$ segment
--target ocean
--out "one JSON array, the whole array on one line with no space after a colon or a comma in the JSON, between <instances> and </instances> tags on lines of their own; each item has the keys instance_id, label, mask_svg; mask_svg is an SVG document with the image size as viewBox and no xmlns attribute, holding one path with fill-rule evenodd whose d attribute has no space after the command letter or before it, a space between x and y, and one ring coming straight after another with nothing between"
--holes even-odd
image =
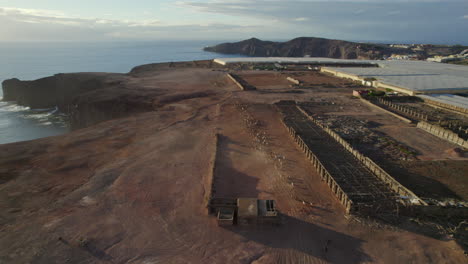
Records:
<instances>
[{"instance_id":1,"label":"ocean","mask_svg":"<svg viewBox=\"0 0 468 264\"><path fill-rule=\"evenodd\" d=\"M217 54L203 51L203 47L218 44L226 41L153 41L151 42L131 42L69 43L65 42L57 43L0 43L0 82L6 79L15 78L22 80L32 80L52 75L58 73L83 72L106 72L127 73L134 67L139 65L158 62L185 61L211 59L219 57L241 57L241 56ZM17 105L13 102L2 102L3 90L0 88L0 144L22 141L63 134L69 131L65 116L54 109L32 109Z\"/></svg>"}]
</instances>

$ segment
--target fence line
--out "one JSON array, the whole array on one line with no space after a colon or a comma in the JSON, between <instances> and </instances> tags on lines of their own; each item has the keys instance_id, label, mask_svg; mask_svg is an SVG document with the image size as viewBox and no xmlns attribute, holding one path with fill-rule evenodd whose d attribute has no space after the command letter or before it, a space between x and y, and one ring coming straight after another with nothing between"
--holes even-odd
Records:
<instances>
[{"instance_id":1,"label":"fence line","mask_svg":"<svg viewBox=\"0 0 468 264\"><path fill-rule=\"evenodd\" d=\"M436 125L433 125L422 121L417 124L417 127L426 131L433 135L443 139L459 145L465 148L468 148L468 141L464 140L464 139L459 137L458 134L455 133L449 130Z\"/></svg>"},{"instance_id":2,"label":"fence line","mask_svg":"<svg viewBox=\"0 0 468 264\"><path fill-rule=\"evenodd\" d=\"M345 208L347 214L351 213L354 209L352 200L348 196L341 188L337 183L333 177L323 165L318 158L309 148L302 139L293 128L285 124L283 119L281 119L281 123L285 126L291 136L304 152L321 177L323 181L325 181L335 195Z\"/></svg>"},{"instance_id":3,"label":"fence line","mask_svg":"<svg viewBox=\"0 0 468 264\"><path fill-rule=\"evenodd\" d=\"M358 151L353 148L350 144L330 128L323 125L310 115L304 110L300 107L296 106L305 116L320 127L339 143L348 151L352 154L361 162L380 179L384 182L394 191L400 195L411 199L411 203L418 203L422 205L428 205L426 203L410 190L403 186L388 173L374 162L373 160L365 156Z\"/></svg>"}]
</instances>

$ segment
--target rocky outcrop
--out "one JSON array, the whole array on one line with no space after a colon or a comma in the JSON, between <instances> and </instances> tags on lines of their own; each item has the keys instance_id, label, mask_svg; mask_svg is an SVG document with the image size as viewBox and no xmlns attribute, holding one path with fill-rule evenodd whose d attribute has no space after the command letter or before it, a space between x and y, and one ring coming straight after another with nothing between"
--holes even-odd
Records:
<instances>
[{"instance_id":1,"label":"rocky outcrop","mask_svg":"<svg viewBox=\"0 0 468 264\"><path fill-rule=\"evenodd\" d=\"M69 115L71 128L76 129L86 127L107 120L127 115L131 113L151 110L153 97L158 93L154 91L145 92L137 89L130 89L122 86L122 81L127 77L121 74L83 73L74 73L72 74L60 74L32 81L21 81L17 79L12 79L6 80L2 83L4 96L3 101L14 101L20 105L28 106L34 109L41 108L51 108L57 106L60 111Z\"/></svg>"},{"instance_id":2,"label":"rocky outcrop","mask_svg":"<svg viewBox=\"0 0 468 264\"><path fill-rule=\"evenodd\" d=\"M18 104L30 107L34 109L58 107L61 112L68 114L72 130L88 127L101 122L145 112L153 111L166 105L192 99L209 97L213 94L207 83L197 88L193 86L193 82L186 82L179 80L172 83L176 86L167 87L167 79L159 83L154 77L168 71L177 72L171 68L177 67L179 71L185 71L194 72L194 78L198 78L198 72L192 67L206 68L212 63L208 61L188 62L155 64L137 67L128 74L100 73L80 73L60 74L32 81L23 81L16 79L10 79L3 82L4 101L14 101ZM184 89L177 89L177 86L189 86ZM211 74L218 74L211 71L205 71Z\"/></svg>"},{"instance_id":3,"label":"rocky outcrop","mask_svg":"<svg viewBox=\"0 0 468 264\"><path fill-rule=\"evenodd\" d=\"M391 54L393 50L386 45L357 43L347 41L308 37L302 37L285 42L278 42L264 41L254 38L234 43L226 43L211 47L207 47L203 50L227 54L238 54L257 57L302 57L306 56L315 57L324 57L344 59L378 59L385 55Z\"/></svg>"},{"instance_id":4,"label":"rocky outcrop","mask_svg":"<svg viewBox=\"0 0 468 264\"><path fill-rule=\"evenodd\" d=\"M31 107L32 108L49 108L58 106L60 111L68 112L68 108L71 102L77 95L105 87L104 79L104 75L92 73L78 73L74 74L58 74L53 76L47 77L32 81L21 81L17 79L13 79L5 80L2 84L4 96L3 101L16 101L17 104Z\"/></svg>"}]
</instances>

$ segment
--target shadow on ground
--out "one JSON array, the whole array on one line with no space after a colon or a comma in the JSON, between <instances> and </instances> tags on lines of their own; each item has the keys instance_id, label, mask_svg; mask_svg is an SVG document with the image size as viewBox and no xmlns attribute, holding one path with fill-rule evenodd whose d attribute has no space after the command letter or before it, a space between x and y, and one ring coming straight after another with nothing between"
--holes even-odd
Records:
<instances>
[{"instance_id":1,"label":"shadow on ground","mask_svg":"<svg viewBox=\"0 0 468 264\"><path fill-rule=\"evenodd\" d=\"M320 259L334 263L359 263L372 261L371 257L364 253L361 247L364 241L351 236L328 229L296 218L285 215L281 215L281 224L277 226L264 226L250 227L235 226L225 227L225 229L242 236L247 240L256 242L264 245L271 249L275 259L275 263L297 263L306 259Z\"/></svg>"}]
</instances>

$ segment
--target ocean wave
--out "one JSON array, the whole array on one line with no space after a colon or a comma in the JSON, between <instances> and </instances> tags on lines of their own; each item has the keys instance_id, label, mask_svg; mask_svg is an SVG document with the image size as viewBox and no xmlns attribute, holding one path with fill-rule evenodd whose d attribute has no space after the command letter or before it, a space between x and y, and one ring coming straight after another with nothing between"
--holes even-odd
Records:
<instances>
[{"instance_id":1,"label":"ocean wave","mask_svg":"<svg viewBox=\"0 0 468 264\"><path fill-rule=\"evenodd\" d=\"M0 104L0 111L5 112L22 112L30 110L30 107L21 106L10 102L2 102L2 104Z\"/></svg>"},{"instance_id":2,"label":"ocean wave","mask_svg":"<svg viewBox=\"0 0 468 264\"><path fill-rule=\"evenodd\" d=\"M39 123L39 125L46 126L52 125L55 123L48 121L47 122L43 122Z\"/></svg>"},{"instance_id":3,"label":"ocean wave","mask_svg":"<svg viewBox=\"0 0 468 264\"><path fill-rule=\"evenodd\" d=\"M13 115L17 117L15 118L20 118L33 121L34 122L41 126L47 126L68 127L68 121L67 116L59 111L58 107L39 109L32 109L28 107L18 105L11 102L0 102L0 113L2 112L7 115ZM5 118L12 118L10 117L0 115L0 119Z\"/></svg>"}]
</instances>

